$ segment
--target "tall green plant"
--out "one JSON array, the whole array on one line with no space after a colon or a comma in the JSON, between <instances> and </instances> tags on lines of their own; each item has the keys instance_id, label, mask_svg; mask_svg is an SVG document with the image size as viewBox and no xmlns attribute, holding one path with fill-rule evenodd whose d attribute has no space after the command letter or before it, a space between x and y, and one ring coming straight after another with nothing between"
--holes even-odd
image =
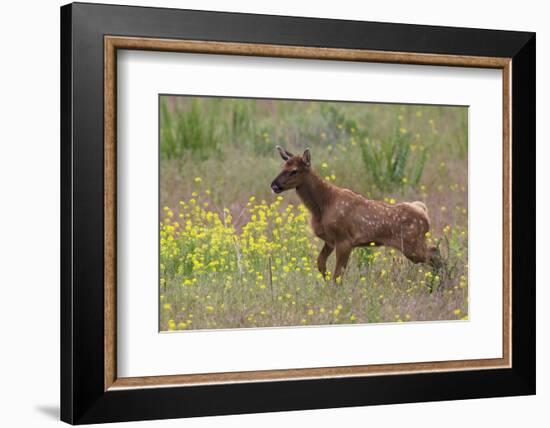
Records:
<instances>
[{"instance_id":1,"label":"tall green plant","mask_svg":"<svg viewBox=\"0 0 550 428\"><path fill-rule=\"evenodd\" d=\"M210 153L217 150L219 143L218 133L216 128L218 113L214 107L212 111L201 108L198 100L194 99L187 110L181 111L177 109L170 111L166 100L162 98L161 103L160 119L161 157L170 159L182 157L185 151L190 151L201 156L203 158L207 158Z\"/></svg>"},{"instance_id":2,"label":"tall green plant","mask_svg":"<svg viewBox=\"0 0 550 428\"><path fill-rule=\"evenodd\" d=\"M167 101L165 98L161 98L160 105L160 150L162 158L174 158L179 151L177 145L174 128L172 114L169 110Z\"/></svg>"},{"instance_id":3,"label":"tall green plant","mask_svg":"<svg viewBox=\"0 0 550 428\"><path fill-rule=\"evenodd\" d=\"M411 134L397 128L390 139L382 141L376 141L365 137L360 145L361 149L362 157L366 172L371 178L376 188L382 192L393 192L397 190L402 191L407 187L413 187L417 186L421 178L428 155L427 147L421 148L415 151L411 150Z\"/></svg>"}]
</instances>

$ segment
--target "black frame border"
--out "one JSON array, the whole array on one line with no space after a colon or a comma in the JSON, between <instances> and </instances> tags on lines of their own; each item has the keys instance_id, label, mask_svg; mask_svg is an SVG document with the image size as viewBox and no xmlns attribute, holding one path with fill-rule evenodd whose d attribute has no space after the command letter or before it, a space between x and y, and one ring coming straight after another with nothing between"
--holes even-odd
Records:
<instances>
[{"instance_id":1,"label":"black frame border","mask_svg":"<svg viewBox=\"0 0 550 428\"><path fill-rule=\"evenodd\" d=\"M535 394L535 101L535 33L245 14L77 3L61 7L61 421L76 424L294 410ZM503 369L300 380L104 391L104 319L103 264L104 224L103 79L104 35L360 49L422 53L512 58L512 340L512 368Z\"/></svg>"}]
</instances>

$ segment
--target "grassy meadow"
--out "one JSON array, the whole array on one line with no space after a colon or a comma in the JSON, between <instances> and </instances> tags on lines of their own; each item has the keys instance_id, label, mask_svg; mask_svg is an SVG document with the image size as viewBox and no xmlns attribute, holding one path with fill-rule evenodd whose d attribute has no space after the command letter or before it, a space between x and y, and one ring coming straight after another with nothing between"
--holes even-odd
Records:
<instances>
[{"instance_id":1,"label":"grassy meadow","mask_svg":"<svg viewBox=\"0 0 550 428\"><path fill-rule=\"evenodd\" d=\"M467 108L434 106L161 96L160 105L160 330L180 330L446 320L465 320L468 316ZM298 154L310 147L313 168L319 175L339 186L351 188L369 198L384 200L390 203L419 200L427 204L433 228L426 238L438 246L439 261L436 266L411 263L398 251L383 246L354 249L341 283L328 282L317 270L316 260L323 243L313 235L309 225L309 214L293 190L277 195L271 193L270 183L280 171L283 162L275 149L276 144ZM329 258L329 270L334 268L335 254Z\"/></svg>"}]
</instances>

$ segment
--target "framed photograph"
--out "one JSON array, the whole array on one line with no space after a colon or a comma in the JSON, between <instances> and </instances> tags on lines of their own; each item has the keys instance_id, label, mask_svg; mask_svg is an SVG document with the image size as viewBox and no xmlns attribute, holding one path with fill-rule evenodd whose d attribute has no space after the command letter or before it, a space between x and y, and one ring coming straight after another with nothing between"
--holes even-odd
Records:
<instances>
[{"instance_id":1,"label":"framed photograph","mask_svg":"<svg viewBox=\"0 0 550 428\"><path fill-rule=\"evenodd\" d=\"M533 33L75 3L61 7L61 192L62 196L61 371L61 420L75 424L535 394L535 37Z\"/></svg>"}]
</instances>

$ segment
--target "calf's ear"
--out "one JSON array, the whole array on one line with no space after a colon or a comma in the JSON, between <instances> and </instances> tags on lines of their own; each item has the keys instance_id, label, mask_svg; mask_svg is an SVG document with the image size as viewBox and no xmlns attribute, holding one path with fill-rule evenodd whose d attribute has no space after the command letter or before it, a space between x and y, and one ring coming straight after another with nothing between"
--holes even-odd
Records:
<instances>
[{"instance_id":1,"label":"calf's ear","mask_svg":"<svg viewBox=\"0 0 550 428\"><path fill-rule=\"evenodd\" d=\"M311 164L311 156L309 148L308 149L307 147L302 156L303 161L305 164L305 165L309 167Z\"/></svg>"},{"instance_id":2,"label":"calf's ear","mask_svg":"<svg viewBox=\"0 0 550 428\"><path fill-rule=\"evenodd\" d=\"M276 147L280 154L283 160L287 161L290 157L293 157L293 154L284 149L280 146L277 145Z\"/></svg>"}]
</instances>

